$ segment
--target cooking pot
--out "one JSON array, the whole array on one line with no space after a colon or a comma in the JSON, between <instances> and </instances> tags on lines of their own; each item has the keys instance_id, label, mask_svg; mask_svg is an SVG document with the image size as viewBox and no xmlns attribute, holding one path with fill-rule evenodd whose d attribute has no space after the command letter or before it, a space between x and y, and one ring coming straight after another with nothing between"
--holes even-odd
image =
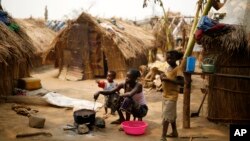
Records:
<instances>
[{"instance_id":1,"label":"cooking pot","mask_svg":"<svg viewBox=\"0 0 250 141\"><path fill-rule=\"evenodd\" d=\"M76 124L84 124L89 123L90 125L94 125L95 121L95 116L96 114L94 110L84 109L80 109L82 110L78 110L73 113L74 120Z\"/></svg>"},{"instance_id":2,"label":"cooking pot","mask_svg":"<svg viewBox=\"0 0 250 141\"><path fill-rule=\"evenodd\" d=\"M215 69L214 60L210 58L205 58L202 63L201 66L202 72L209 73L214 73Z\"/></svg>"}]
</instances>

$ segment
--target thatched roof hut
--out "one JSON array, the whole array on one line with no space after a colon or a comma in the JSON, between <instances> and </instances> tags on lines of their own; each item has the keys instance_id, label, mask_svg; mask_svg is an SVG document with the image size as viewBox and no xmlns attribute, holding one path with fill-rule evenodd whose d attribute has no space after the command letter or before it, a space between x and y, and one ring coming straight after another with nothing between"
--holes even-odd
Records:
<instances>
[{"instance_id":1,"label":"thatched roof hut","mask_svg":"<svg viewBox=\"0 0 250 141\"><path fill-rule=\"evenodd\" d=\"M22 77L26 77L29 76L30 60L30 59L33 55L35 51L35 49L30 39L27 35L23 30L22 28L17 32L15 32L9 29L6 25L1 22L0 23L0 75L0 91L0 95L11 95L12 91L15 86L15 80Z\"/></svg>"},{"instance_id":2,"label":"thatched roof hut","mask_svg":"<svg viewBox=\"0 0 250 141\"><path fill-rule=\"evenodd\" d=\"M35 67L42 66L40 65L45 64L54 63L52 62L43 62L43 61L45 58L46 54L50 48L50 45L55 37L56 37L56 32L50 29L45 25L45 21L41 19L16 19L16 21L20 26L27 34L31 39L32 42L36 49L35 56L36 57L32 59L32 66Z\"/></svg>"},{"instance_id":3,"label":"thatched roof hut","mask_svg":"<svg viewBox=\"0 0 250 141\"><path fill-rule=\"evenodd\" d=\"M153 47L154 38L152 34L142 29L131 24L125 22L121 20L108 20L100 19L102 20L97 20L91 16L83 12L81 15L59 34L52 44L52 52L53 50L55 55L50 53L49 56L56 56L56 65L60 68L61 72L60 75L64 78L75 80L90 79L99 76L105 76L108 70L114 70L117 74L117 78L124 78L127 70L130 68L138 68L140 65L147 64L147 54L149 49Z\"/></svg>"},{"instance_id":4,"label":"thatched roof hut","mask_svg":"<svg viewBox=\"0 0 250 141\"><path fill-rule=\"evenodd\" d=\"M218 122L241 123L250 123L250 114L248 110L250 106L250 86L249 88L250 80L250 45L249 47L250 40L249 36L250 31L248 26L250 22L241 23L241 20L239 25L231 25L227 32L214 34L209 36L206 35L202 37L201 42L205 50L205 57L213 58L215 59L216 71L213 75L210 76L209 83L208 111L208 119L212 121ZM235 9L239 9L238 5L234 7L231 7L229 11L227 11L227 16L230 16L231 12L235 13ZM231 0L230 2L234 2L238 4L240 1ZM249 3L245 5L241 5L249 8ZM241 9L245 11L249 9ZM225 6L226 8L227 4L226 2ZM237 18L238 16L233 18Z\"/></svg>"}]
</instances>

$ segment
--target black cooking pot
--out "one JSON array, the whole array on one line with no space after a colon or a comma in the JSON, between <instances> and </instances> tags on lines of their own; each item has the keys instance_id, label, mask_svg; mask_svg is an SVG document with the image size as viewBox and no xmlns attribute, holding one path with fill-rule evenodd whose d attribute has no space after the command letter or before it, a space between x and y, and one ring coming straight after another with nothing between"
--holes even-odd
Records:
<instances>
[{"instance_id":1,"label":"black cooking pot","mask_svg":"<svg viewBox=\"0 0 250 141\"><path fill-rule=\"evenodd\" d=\"M74 120L76 124L84 124L89 123L90 125L94 125L95 121L95 116L96 114L94 110L82 109L80 110L78 110L73 113Z\"/></svg>"}]
</instances>

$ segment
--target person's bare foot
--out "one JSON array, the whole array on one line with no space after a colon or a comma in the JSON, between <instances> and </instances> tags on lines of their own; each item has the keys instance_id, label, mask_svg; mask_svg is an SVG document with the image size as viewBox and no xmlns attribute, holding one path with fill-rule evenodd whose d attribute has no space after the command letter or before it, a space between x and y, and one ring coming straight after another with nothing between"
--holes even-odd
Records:
<instances>
[{"instance_id":1,"label":"person's bare foot","mask_svg":"<svg viewBox=\"0 0 250 141\"><path fill-rule=\"evenodd\" d=\"M177 138L178 137L178 133L177 132L173 133L175 132L172 133L167 135L167 137Z\"/></svg>"}]
</instances>

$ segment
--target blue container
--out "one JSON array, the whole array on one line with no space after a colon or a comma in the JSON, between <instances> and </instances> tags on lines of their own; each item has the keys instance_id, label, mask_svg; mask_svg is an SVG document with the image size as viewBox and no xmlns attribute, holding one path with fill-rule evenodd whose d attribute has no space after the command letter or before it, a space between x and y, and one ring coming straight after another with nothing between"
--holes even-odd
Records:
<instances>
[{"instance_id":1,"label":"blue container","mask_svg":"<svg viewBox=\"0 0 250 141\"><path fill-rule=\"evenodd\" d=\"M189 57L187 57L186 71L187 72L194 72L195 68L195 66L196 58L191 56Z\"/></svg>"}]
</instances>

